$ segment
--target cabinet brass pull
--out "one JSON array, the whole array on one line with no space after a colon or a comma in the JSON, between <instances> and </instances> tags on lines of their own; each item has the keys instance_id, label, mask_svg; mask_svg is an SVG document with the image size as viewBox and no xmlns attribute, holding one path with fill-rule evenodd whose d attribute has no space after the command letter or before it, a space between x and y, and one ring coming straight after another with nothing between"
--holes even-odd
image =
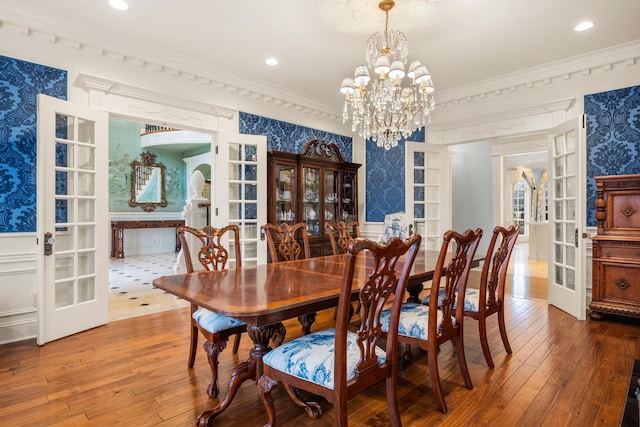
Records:
<instances>
[{"instance_id":1,"label":"cabinet brass pull","mask_svg":"<svg viewBox=\"0 0 640 427\"><path fill-rule=\"evenodd\" d=\"M608 250L605 254L606 257L610 257L611 256L609 251Z\"/></svg>"},{"instance_id":2,"label":"cabinet brass pull","mask_svg":"<svg viewBox=\"0 0 640 427\"><path fill-rule=\"evenodd\" d=\"M630 285L625 279L622 279L615 281L615 283L621 290L625 290L630 287Z\"/></svg>"}]
</instances>

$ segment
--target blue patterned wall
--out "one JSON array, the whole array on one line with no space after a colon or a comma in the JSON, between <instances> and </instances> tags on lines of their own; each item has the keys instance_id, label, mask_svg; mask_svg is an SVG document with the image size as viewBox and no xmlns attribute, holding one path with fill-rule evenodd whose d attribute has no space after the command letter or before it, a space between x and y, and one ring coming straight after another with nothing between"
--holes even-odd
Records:
<instances>
[{"instance_id":1,"label":"blue patterned wall","mask_svg":"<svg viewBox=\"0 0 640 427\"><path fill-rule=\"evenodd\" d=\"M392 213L405 211L405 141L401 140L398 145L389 150L379 147L372 141L368 139L366 147L366 218L366 222L383 222L386 215ZM425 129L422 128L412 134L408 141L425 142Z\"/></svg>"},{"instance_id":2,"label":"blue patterned wall","mask_svg":"<svg viewBox=\"0 0 640 427\"><path fill-rule=\"evenodd\" d=\"M336 143L340 149L341 153L346 161L352 161L352 138L277 120L242 112L239 113L239 134L265 135L267 138L267 144L268 150L281 151L295 153L301 153L304 147L309 140L314 139Z\"/></svg>"},{"instance_id":3,"label":"blue patterned wall","mask_svg":"<svg viewBox=\"0 0 640 427\"><path fill-rule=\"evenodd\" d=\"M0 56L0 143L1 147L0 152L0 233L13 232L36 232L36 165L37 143L36 133L37 125L37 95L41 93L61 99L67 99L67 71Z\"/></svg>"},{"instance_id":4,"label":"blue patterned wall","mask_svg":"<svg viewBox=\"0 0 640 427\"><path fill-rule=\"evenodd\" d=\"M594 202L595 203L596 190L594 176L611 175L634 174L640 173L640 86L614 90L585 96L585 111L587 118L587 226L596 226Z\"/></svg>"}]
</instances>

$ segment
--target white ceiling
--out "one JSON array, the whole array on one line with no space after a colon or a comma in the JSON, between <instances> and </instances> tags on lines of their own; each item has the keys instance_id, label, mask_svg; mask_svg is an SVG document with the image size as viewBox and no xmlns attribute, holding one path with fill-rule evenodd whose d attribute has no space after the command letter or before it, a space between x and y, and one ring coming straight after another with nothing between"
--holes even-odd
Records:
<instances>
[{"instance_id":1,"label":"white ceiling","mask_svg":"<svg viewBox=\"0 0 640 427\"><path fill-rule=\"evenodd\" d=\"M214 74L222 80L249 82L287 90L335 108L341 108L343 98L338 89L343 78L352 75L355 66L364 63L366 41L369 35L384 29L384 14L377 8L378 0L128 0L130 9L124 13L108 7L107 0L0 0L0 3L32 8L33 16L66 31L81 32L83 36L110 46L135 47L142 56L151 55ZM390 27L405 32L409 42L409 60L419 59L430 69L437 92L493 77L640 39L640 0L396 0L397 5L390 13ZM595 20L596 26L588 32L576 33L572 27L584 19ZM267 56L276 56L281 64L274 68L263 64Z\"/></svg>"}]
</instances>

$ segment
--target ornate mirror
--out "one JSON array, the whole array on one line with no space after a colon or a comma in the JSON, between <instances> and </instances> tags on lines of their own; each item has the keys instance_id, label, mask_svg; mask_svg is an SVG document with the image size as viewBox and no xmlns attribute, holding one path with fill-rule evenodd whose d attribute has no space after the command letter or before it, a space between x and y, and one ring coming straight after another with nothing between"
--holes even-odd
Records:
<instances>
[{"instance_id":1,"label":"ornate mirror","mask_svg":"<svg viewBox=\"0 0 640 427\"><path fill-rule=\"evenodd\" d=\"M165 167L162 163L155 164L156 155L148 152L141 154L142 161L135 160L131 162L132 169L131 178L131 197L128 204L132 207L141 206L144 211L149 212L153 211L157 206L166 207L168 204L166 199L165 186Z\"/></svg>"}]
</instances>

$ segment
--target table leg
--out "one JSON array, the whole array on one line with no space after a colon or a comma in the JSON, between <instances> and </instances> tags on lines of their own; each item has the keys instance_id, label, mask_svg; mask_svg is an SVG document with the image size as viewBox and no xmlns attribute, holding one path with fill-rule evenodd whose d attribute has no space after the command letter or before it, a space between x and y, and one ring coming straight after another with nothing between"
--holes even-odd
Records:
<instances>
[{"instance_id":1,"label":"table leg","mask_svg":"<svg viewBox=\"0 0 640 427\"><path fill-rule=\"evenodd\" d=\"M409 281L407 287L407 291L410 295L407 300L407 303L421 303L419 295L424 289L423 283L422 281L411 283L413 282Z\"/></svg>"},{"instance_id":2,"label":"table leg","mask_svg":"<svg viewBox=\"0 0 640 427\"><path fill-rule=\"evenodd\" d=\"M252 379L256 381L263 373L262 356L271 350L269 343L276 333L282 333L283 325L280 323L262 327L248 326L247 333L252 340L254 345L250 352L250 358L245 362L241 363L235 368L229 381L226 395L219 405L211 410L201 413L196 422L196 425L201 427L208 426L212 426L214 419L228 407L235 396L240 386L244 381Z\"/></svg>"},{"instance_id":3,"label":"table leg","mask_svg":"<svg viewBox=\"0 0 640 427\"><path fill-rule=\"evenodd\" d=\"M116 233L115 239L116 245L116 255L115 253L116 258L124 258L124 229L120 228L115 229Z\"/></svg>"}]
</instances>

